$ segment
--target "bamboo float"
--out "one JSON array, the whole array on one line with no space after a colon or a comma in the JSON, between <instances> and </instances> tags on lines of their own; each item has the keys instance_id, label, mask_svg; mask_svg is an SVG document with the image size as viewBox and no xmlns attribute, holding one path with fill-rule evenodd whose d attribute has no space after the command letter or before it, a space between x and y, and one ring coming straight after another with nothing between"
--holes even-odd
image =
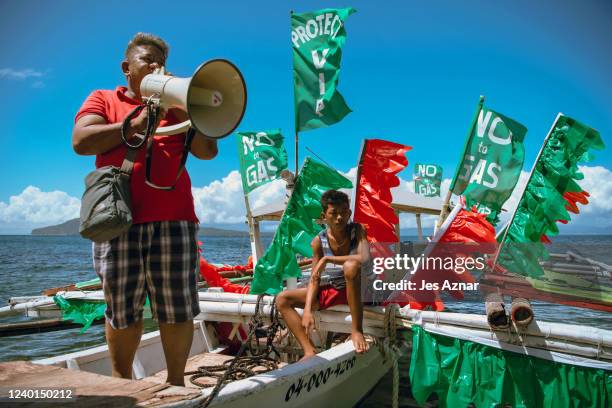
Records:
<instances>
[{"instance_id":1,"label":"bamboo float","mask_svg":"<svg viewBox=\"0 0 612 408\"><path fill-rule=\"evenodd\" d=\"M514 323L519 326L526 327L533 321L534 315L530 302L524 298L516 298L512 300L510 315L511 318Z\"/></svg>"},{"instance_id":2,"label":"bamboo float","mask_svg":"<svg viewBox=\"0 0 612 408\"><path fill-rule=\"evenodd\" d=\"M606 341L604 337L594 344L587 342L574 341L552 335L556 328L552 327L548 336L544 336L542 332L531 333L527 330L520 332L510 330L498 331L490 331L485 316L476 316L482 319L474 319L480 326L457 324L456 319L462 316L450 316L450 319L444 319L446 313L439 313L440 317L435 321L428 321L421 318L419 323L412 322L402 313L396 316L397 327L409 328L412 324L418 324L427 330L436 331L444 331L447 336L461 335L465 338L476 340L480 339L491 340L502 343L559 352L584 357L612 361L612 348L605 345ZM245 323L247 319L254 315L256 306L253 302L252 295L248 295L243 301L201 301L200 305L204 319L210 321L230 321L236 323ZM327 310L316 312L315 317L319 330L326 330L347 333L351 331L351 317L346 306L342 306ZM384 336L384 314L377 310L371 310L365 309L363 324L365 333L377 336ZM260 307L260 312L263 319L268 320L271 308L271 297L263 301ZM608 342L612 340L609 332L606 333ZM297 309L298 314L302 313L302 309Z\"/></svg>"},{"instance_id":3,"label":"bamboo float","mask_svg":"<svg viewBox=\"0 0 612 408\"><path fill-rule=\"evenodd\" d=\"M41 333L55 331L77 328L81 328L84 326L78 323L74 323L70 320L64 320L57 318L59 319L52 319L40 320L29 322L24 322L4 324L0 324L0 337L20 336L20 335ZM96 325L103 324L105 320L101 319L93 321L92 325Z\"/></svg>"},{"instance_id":4,"label":"bamboo float","mask_svg":"<svg viewBox=\"0 0 612 408\"><path fill-rule=\"evenodd\" d=\"M100 283L96 283L91 285L77 287L78 283L75 283L70 285L59 287L46 289L41 292L45 296L53 296L59 292L78 291L90 291L101 290L102 288ZM254 269L250 268L243 271L220 271L219 274L221 277L230 279L234 278L251 277ZM309 258L298 261L298 266L303 269L311 266L313 260Z\"/></svg>"},{"instance_id":5,"label":"bamboo float","mask_svg":"<svg viewBox=\"0 0 612 408\"><path fill-rule=\"evenodd\" d=\"M578 326L569 324L535 321L527 327L523 329L520 334L583 343L612 348L612 331L585 326ZM445 324L491 331L486 316L470 314L413 310L404 308L400 310L400 314L395 316L399 320L404 320L407 325L427 323ZM206 302L223 302L231 304L239 303L244 304L254 304L257 300L257 295L247 295L224 293L214 293L200 292L199 296L201 303ZM378 315L381 320L384 316L384 309L380 307L367 307L364 311L364 315L374 316ZM339 312L349 313L349 309L347 305L336 306L331 310L326 310L318 313ZM272 302L273 296L265 296L262 302L262 306L269 306ZM234 313L239 309L234 305L232 311ZM511 332L516 333L514 329L510 328Z\"/></svg>"},{"instance_id":6,"label":"bamboo float","mask_svg":"<svg viewBox=\"0 0 612 408\"><path fill-rule=\"evenodd\" d=\"M34 309L38 309L46 307L57 307L52 296L46 296L48 297L22 303L13 303L12 305L10 300L8 306L0 308L0 317L18 315L25 313L29 310ZM92 292L88 293L79 291L75 291L66 293L62 295L67 299L78 299L99 302L104 302L104 297L102 292Z\"/></svg>"},{"instance_id":7,"label":"bamboo float","mask_svg":"<svg viewBox=\"0 0 612 408\"><path fill-rule=\"evenodd\" d=\"M14 297L10 298L8 302L9 306L0 307L0 317L17 316L15 315L27 314L29 310L44 311L57 311L61 310L56 305L53 296L28 296ZM95 291L84 291L77 290L61 292L61 291L55 293L63 296L67 299L76 299L95 302L104 302L104 296L101 290ZM246 283L252 281L252 276L246 276L242 277L228 279L233 283ZM207 288L208 286L206 282L198 282L198 288Z\"/></svg>"}]
</instances>

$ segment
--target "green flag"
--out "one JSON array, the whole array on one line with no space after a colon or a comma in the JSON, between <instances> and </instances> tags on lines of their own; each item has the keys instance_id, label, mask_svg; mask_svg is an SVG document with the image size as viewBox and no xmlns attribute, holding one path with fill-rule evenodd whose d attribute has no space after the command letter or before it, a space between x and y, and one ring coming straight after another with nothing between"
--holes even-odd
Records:
<instances>
[{"instance_id":1,"label":"green flag","mask_svg":"<svg viewBox=\"0 0 612 408\"><path fill-rule=\"evenodd\" d=\"M291 14L291 38L293 51L295 114L296 132L314 129L331 125L343 119L351 110L346 104L341 94L336 90L339 80L342 47L346 40L346 32L344 28L344 23L347 17L356 11L352 7L342 9L325 9L311 13Z\"/></svg>"},{"instance_id":2,"label":"green flag","mask_svg":"<svg viewBox=\"0 0 612 408\"><path fill-rule=\"evenodd\" d=\"M528 182L503 240L503 247L498 258L498 263L511 272L527 276L538 277L543 275L543 270L538 261L548 258L548 252L541 242L544 236L555 235L559 232L557 222L569 222L571 218L568 209L576 212L577 208L572 210L575 200L571 198L586 194L576 181L583 179L584 175L578 171L578 163L592 160L590 149L602 150L604 145L599 132L567 116L560 115L554 125L552 131L543 148Z\"/></svg>"},{"instance_id":3,"label":"green flag","mask_svg":"<svg viewBox=\"0 0 612 408\"><path fill-rule=\"evenodd\" d=\"M510 196L520 176L524 159L524 150L523 141L528 128L512 119L485 107L482 100L478 106L477 112L466 145L463 157L451 184L450 189L455 195L465 195L468 207L478 205L479 211L489 214L487 218L494 226L497 222L503 205Z\"/></svg>"},{"instance_id":4,"label":"green flag","mask_svg":"<svg viewBox=\"0 0 612 408\"><path fill-rule=\"evenodd\" d=\"M414 185L416 193L427 197L439 197L441 191L442 171L442 167L434 164L415 164L414 177Z\"/></svg>"},{"instance_id":5,"label":"green flag","mask_svg":"<svg viewBox=\"0 0 612 408\"><path fill-rule=\"evenodd\" d=\"M287 152L283 143L284 139L279 129L260 132L237 132L238 153L240 164L240 170L244 193L248 194L256 188L280 177L280 173L287 168L288 162Z\"/></svg>"},{"instance_id":6,"label":"green flag","mask_svg":"<svg viewBox=\"0 0 612 408\"><path fill-rule=\"evenodd\" d=\"M316 221L323 211L320 202L322 194L330 189L352 188L352 183L346 178L335 170L311 158L307 158L296 180L295 187L271 244L262 258L258 261L254 271L254 277L251 287L251 294L276 294L282 290L283 279L290 277L299 277L301 272L295 257L296 253L306 257L312 257L311 240L323 229Z\"/></svg>"}]
</instances>

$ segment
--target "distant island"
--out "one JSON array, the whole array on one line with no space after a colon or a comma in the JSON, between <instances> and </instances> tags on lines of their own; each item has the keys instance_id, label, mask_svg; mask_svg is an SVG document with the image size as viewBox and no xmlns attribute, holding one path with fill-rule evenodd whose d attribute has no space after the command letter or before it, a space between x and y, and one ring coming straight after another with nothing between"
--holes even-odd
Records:
<instances>
[{"instance_id":1,"label":"distant island","mask_svg":"<svg viewBox=\"0 0 612 408\"><path fill-rule=\"evenodd\" d=\"M58 225L51 226L33 229L30 234L42 236L47 235L79 235L79 218L73 219ZM249 235L248 231L244 231L207 227L200 227L199 234L202 236L229 237L248 237ZM273 232L262 232L260 236L272 236Z\"/></svg>"}]
</instances>

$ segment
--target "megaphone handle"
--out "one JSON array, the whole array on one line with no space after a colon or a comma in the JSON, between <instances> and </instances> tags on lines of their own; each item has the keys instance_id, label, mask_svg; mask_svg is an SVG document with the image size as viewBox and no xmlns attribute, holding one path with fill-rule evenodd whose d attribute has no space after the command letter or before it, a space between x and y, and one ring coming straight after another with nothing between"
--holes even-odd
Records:
<instances>
[{"instance_id":1,"label":"megaphone handle","mask_svg":"<svg viewBox=\"0 0 612 408\"><path fill-rule=\"evenodd\" d=\"M173 190L185 166L188 156L190 149L191 143L196 132L195 128L189 128L185 137L184 147L180 165L177 171L176 177L174 183L170 186L159 186L154 183L150 180L150 172L152 165L152 155L153 137L150 137L147 144L146 159L146 174L145 183L151 187L157 189L169 191L169 190Z\"/></svg>"},{"instance_id":2,"label":"megaphone handle","mask_svg":"<svg viewBox=\"0 0 612 408\"><path fill-rule=\"evenodd\" d=\"M174 125L161 127L156 130L155 134L159 136L165 136L172 135L185 132L191 125L190 119L185 121Z\"/></svg>"}]
</instances>

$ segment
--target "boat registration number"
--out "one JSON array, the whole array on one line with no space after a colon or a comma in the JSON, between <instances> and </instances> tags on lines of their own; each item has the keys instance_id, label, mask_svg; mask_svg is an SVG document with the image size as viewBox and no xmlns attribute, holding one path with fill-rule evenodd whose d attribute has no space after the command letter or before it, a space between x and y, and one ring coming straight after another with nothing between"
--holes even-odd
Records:
<instances>
[{"instance_id":1,"label":"boat registration number","mask_svg":"<svg viewBox=\"0 0 612 408\"><path fill-rule=\"evenodd\" d=\"M335 367L334 366L328 367L324 370L320 370L312 374L301 377L297 382L292 383L286 391L285 400L287 402L293 398L297 398L302 392L308 393L327 383L332 378L336 378L341 376L354 367L356 360L356 356L351 357L353 358L346 359L337 363Z\"/></svg>"}]
</instances>

